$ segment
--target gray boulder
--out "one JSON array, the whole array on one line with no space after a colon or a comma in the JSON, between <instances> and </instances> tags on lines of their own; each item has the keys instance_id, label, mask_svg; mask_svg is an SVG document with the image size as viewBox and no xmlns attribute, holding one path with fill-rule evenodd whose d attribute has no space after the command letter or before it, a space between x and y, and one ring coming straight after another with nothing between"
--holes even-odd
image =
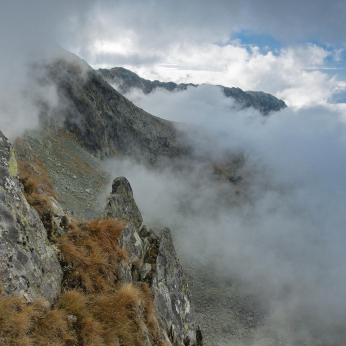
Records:
<instances>
[{"instance_id":1,"label":"gray boulder","mask_svg":"<svg viewBox=\"0 0 346 346\"><path fill-rule=\"evenodd\" d=\"M28 301L32 301L37 298L44 298L50 302L54 301L60 293L60 288L62 276L62 271L56 253L50 244L47 238L47 233L36 211L27 202L21 191L17 174L17 166L14 151L7 139L0 131L0 280L6 294L17 294L24 297Z\"/></svg>"},{"instance_id":2,"label":"gray boulder","mask_svg":"<svg viewBox=\"0 0 346 346\"><path fill-rule=\"evenodd\" d=\"M155 299L155 303L163 324L173 344L177 343L182 344L188 340L191 345L196 344L196 338L195 317L191 303L191 296L186 282L184 276L183 271L173 245L173 240L169 228L162 229L159 245L158 253L156 261L156 269L153 278L152 287Z\"/></svg>"},{"instance_id":3,"label":"gray boulder","mask_svg":"<svg viewBox=\"0 0 346 346\"><path fill-rule=\"evenodd\" d=\"M135 270L140 268L132 264L135 262L140 263L142 259L143 255L143 243L141 239L135 229L134 226L129 224L124 229L121 234L119 238L119 246L127 251L129 258L127 264L121 264L119 269L118 276L121 281L129 283L134 281L138 281L139 277L139 273Z\"/></svg>"},{"instance_id":4,"label":"gray boulder","mask_svg":"<svg viewBox=\"0 0 346 346\"><path fill-rule=\"evenodd\" d=\"M141 214L139 210L133 197L132 189L128 181L125 177L118 177L113 181L111 194L107 197L105 210L103 215L107 218L115 218L126 221L134 225L137 231L138 231L143 221Z\"/></svg>"},{"instance_id":5,"label":"gray boulder","mask_svg":"<svg viewBox=\"0 0 346 346\"><path fill-rule=\"evenodd\" d=\"M127 251L129 255L129 261L131 262L135 262L141 259L143 255L143 244L141 239L136 231L135 232L134 226L130 225L127 225L122 232L119 238L119 243L120 247L125 248Z\"/></svg>"}]
</instances>

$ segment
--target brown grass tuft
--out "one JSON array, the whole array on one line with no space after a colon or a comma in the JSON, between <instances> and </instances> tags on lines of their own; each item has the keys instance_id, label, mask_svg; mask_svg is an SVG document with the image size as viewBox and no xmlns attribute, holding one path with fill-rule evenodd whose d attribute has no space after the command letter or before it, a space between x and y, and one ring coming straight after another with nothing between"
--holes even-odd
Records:
<instances>
[{"instance_id":1,"label":"brown grass tuft","mask_svg":"<svg viewBox=\"0 0 346 346\"><path fill-rule=\"evenodd\" d=\"M23 185L24 191L24 195L28 202L38 213L42 221L47 218L47 214L49 214L51 209L52 204L51 201L46 193L44 188L37 176L20 176L20 180ZM48 224L44 226L49 226Z\"/></svg>"},{"instance_id":2,"label":"brown grass tuft","mask_svg":"<svg viewBox=\"0 0 346 346\"><path fill-rule=\"evenodd\" d=\"M121 223L114 219L104 219L98 218L84 224L80 224L73 222L66 226L71 230L68 234L58 239L62 261L66 263L65 267L70 268L66 272L66 285L71 288L81 288L89 293L106 291L111 290L117 279L119 265L125 261L128 257L125 249L119 248L118 241L119 236L124 227L124 223Z\"/></svg>"},{"instance_id":3,"label":"brown grass tuft","mask_svg":"<svg viewBox=\"0 0 346 346\"><path fill-rule=\"evenodd\" d=\"M18 345L23 346L28 345L32 346L61 345L67 345L67 342L76 340L68 328L67 319L67 313L59 309L48 309L43 302L38 301L33 304L26 303L21 299L17 297L10 297L0 296L0 335L1 345Z\"/></svg>"},{"instance_id":4,"label":"brown grass tuft","mask_svg":"<svg viewBox=\"0 0 346 346\"><path fill-rule=\"evenodd\" d=\"M164 345L157 321L152 291L146 284L123 284L117 279L120 266L129 264L129 256L125 249L119 247L118 239L126 224L113 219L98 218L85 223L66 218L65 227L69 232L57 240L64 269L64 292L60 297L56 307L48 308L45 303L39 301L29 305L17 297L4 297L0 282L0 345L41 346L45 345L64 346L107 346L116 345L139 346L146 345L148 335L152 345ZM49 197L60 198L52 189L48 172L39 159L33 155L35 161L27 162L18 160L20 178L24 188L24 194L28 201L38 212L48 231L51 213L51 201ZM140 268L142 263L138 262L134 265Z\"/></svg>"},{"instance_id":5,"label":"brown grass tuft","mask_svg":"<svg viewBox=\"0 0 346 346\"><path fill-rule=\"evenodd\" d=\"M18 170L19 172L19 177L24 186L24 192L30 194L34 192L37 192L37 188L43 188L46 195L53 197L59 201L60 197L52 188L52 181L49 176L47 168L43 164L38 156L31 152L31 156L34 161L25 161L17 159ZM25 186L28 185L26 189L28 190L25 192Z\"/></svg>"},{"instance_id":6,"label":"brown grass tuft","mask_svg":"<svg viewBox=\"0 0 346 346\"><path fill-rule=\"evenodd\" d=\"M152 345L164 345L155 315L156 312L151 290L145 283L137 285L116 283L111 291L95 294L88 294L75 290L71 290L62 294L55 308L49 308L45 301L37 301L31 304L26 303L18 297L6 297L0 294L0 337L1 345L40 346L52 345L69 346L75 345L92 346L107 346L116 345L139 346L147 345L147 337L149 337Z\"/></svg>"}]
</instances>

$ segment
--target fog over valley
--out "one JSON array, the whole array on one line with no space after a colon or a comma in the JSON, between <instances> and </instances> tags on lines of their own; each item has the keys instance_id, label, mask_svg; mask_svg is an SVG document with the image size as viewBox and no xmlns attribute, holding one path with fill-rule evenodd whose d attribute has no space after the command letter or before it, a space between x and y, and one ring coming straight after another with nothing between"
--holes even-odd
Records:
<instances>
[{"instance_id":1,"label":"fog over valley","mask_svg":"<svg viewBox=\"0 0 346 346\"><path fill-rule=\"evenodd\" d=\"M48 307L31 309L67 309L70 332L56 332L60 345L71 345L72 336L82 345L123 345L132 340L134 345L181 345L188 346L343 345L346 335L346 179L346 28L346 6L344 1L309 0L280 2L271 0L163 1L40 1L0 1L0 109L1 191L14 198L20 193L20 211L36 208L37 216L24 217L18 229L35 226L52 244L49 258L56 256L61 275L58 295L42 296L49 301ZM111 205L109 193L116 194L115 177L126 177L132 187L121 181L112 217L122 219L117 212L124 207L124 220L130 224L137 205L146 227L133 226L131 242L125 237L89 239L84 252L98 258L89 245L105 239L118 251L123 248L129 253L110 260L117 264L116 274L106 274L100 269L90 275L91 291L79 276L80 257L69 263L60 241L74 234L87 234L90 219L106 216L105 199ZM146 311L135 324L142 333L140 337L108 334L109 323L96 316L96 295L120 292L120 286L138 293L138 311ZM21 262L25 255L4 255L5 244L0 250L0 310L5 298L14 292L27 300L10 311L20 313L41 296L32 296L34 274L18 274L22 291L4 281L13 266L12 257ZM60 295L70 291L83 293L87 308L78 312L63 304ZM1 207L10 197L1 197L0 202L0 240L12 232L8 215L15 207ZM38 344L32 321L18 345ZM13 340L5 327L4 318L0 311L0 344L12 345ZM91 330L99 336L88 339L86 322L95 318ZM17 243L32 254L35 249L19 236ZM141 256L133 256L131 245L142 243ZM101 272L105 281L113 281L109 289L94 278ZM12 169L10 154L16 152L17 165ZM170 228L174 245L164 230ZM38 178L38 187L27 183Z\"/></svg>"}]
</instances>

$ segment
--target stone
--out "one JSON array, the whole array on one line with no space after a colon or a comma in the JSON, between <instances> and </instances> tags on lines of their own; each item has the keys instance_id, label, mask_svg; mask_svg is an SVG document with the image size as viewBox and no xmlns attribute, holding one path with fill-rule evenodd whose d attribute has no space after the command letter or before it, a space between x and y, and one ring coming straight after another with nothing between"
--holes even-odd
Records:
<instances>
[{"instance_id":1,"label":"stone","mask_svg":"<svg viewBox=\"0 0 346 346\"><path fill-rule=\"evenodd\" d=\"M133 225L129 224L126 225L121 234L118 241L120 247L125 249L127 252L129 257L127 263L122 263L118 270L118 277L122 282L129 283L137 280L138 275L133 275L133 267L132 262L142 261L144 247L141 239L135 229Z\"/></svg>"},{"instance_id":2,"label":"stone","mask_svg":"<svg viewBox=\"0 0 346 346\"><path fill-rule=\"evenodd\" d=\"M146 277L146 275L150 272L152 268L150 264L148 263L146 263L141 267L140 272L140 279L143 281Z\"/></svg>"},{"instance_id":3,"label":"stone","mask_svg":"<svg viewBox=\"0 0 346 346\"><path fill-rule=\"evenodd\" d=\"M162 323L165 327L165 329L170 331L169 335L172 336L171 340L173 344L178 340L178 344L183 344L184 339L189 338L191 345L196 344L195 317L191 304L191 296L186 283L181 265L174 248L172 236L169 228L162 229L159 245L158 253L156 261L156 270L153 277L152 289L153 289L156 307L159 313Z\"/></svg>"},{"instance_id":4,"label":"stone","mask_svg":"<svg viewBox=\"0 0 346 346\"><path fill-rule=\"evenodd\" d=\"M69 315L68 314L67 319L69 323L73 323L77 322L77 317L74 315Z\"/></svg>"},{"instance_id":5,"label":"stone","mask_svg":"<svg viewBox=\"0 0 346 346\"><path fill-rule=\"evenodd\" d=\"M143 255L143 245L142 241L140 237L136 231L133 225L127 225L122 232L119 238L119 244L121 248L125 248L127 250L129 257L129 262L133 262L137 261L141 259Z\"/></svg>"},{"instance_id":6,"label":"stone","mask_svg":"<svg viewBox=\"0 0 346 346\"><path fill-rule=\"evenodd\" d=\"M4 135L0 132L0 253L0 278L5 294L15 294L23 297L29 302L39 298L43 298L52 304L57 299L60 293L62 276L62 271L56 253L53 249L47 237L47 233L35 209L30 206L22 193L20 187L14 150Z\"/></svg>"},{"instance_id":7,"label":"stone","mask_svg":"<svg viewBox=\"0 0 346 346\"><path fill-rule=\"evenodd\" d=\"M105 210L104 211L104 216L107 218L115 218L126 221L134 225L137 231L138 231L143 221L141 214L133 197L132 189L128 180L124 177L118 177L113 181L111 194L107 197Z\"/></svg>"}]
</instances>

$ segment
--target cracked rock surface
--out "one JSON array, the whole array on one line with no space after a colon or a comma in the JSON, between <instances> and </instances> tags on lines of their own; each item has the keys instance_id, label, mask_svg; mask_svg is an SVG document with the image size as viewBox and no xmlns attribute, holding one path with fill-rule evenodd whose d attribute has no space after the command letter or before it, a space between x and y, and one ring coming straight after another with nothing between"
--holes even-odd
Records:
<instances>
[{"instance_id":1,"label":"cracked rock surface","mask_svg":"<svg viewBox=\"0 0 346 346\"><path fill-rule=\"evenodd\" d=\"M6 294L17 294L24 297L28 301L32 301L37 298L43 298L52 303L59 295L62 276L61 268L55 252L51 246L47 238L47 233L37 213L27 202L21 191L17 174L17 165L14 150L5 136L0 131L0 280Z\"/></svg>"}]
</instances>

